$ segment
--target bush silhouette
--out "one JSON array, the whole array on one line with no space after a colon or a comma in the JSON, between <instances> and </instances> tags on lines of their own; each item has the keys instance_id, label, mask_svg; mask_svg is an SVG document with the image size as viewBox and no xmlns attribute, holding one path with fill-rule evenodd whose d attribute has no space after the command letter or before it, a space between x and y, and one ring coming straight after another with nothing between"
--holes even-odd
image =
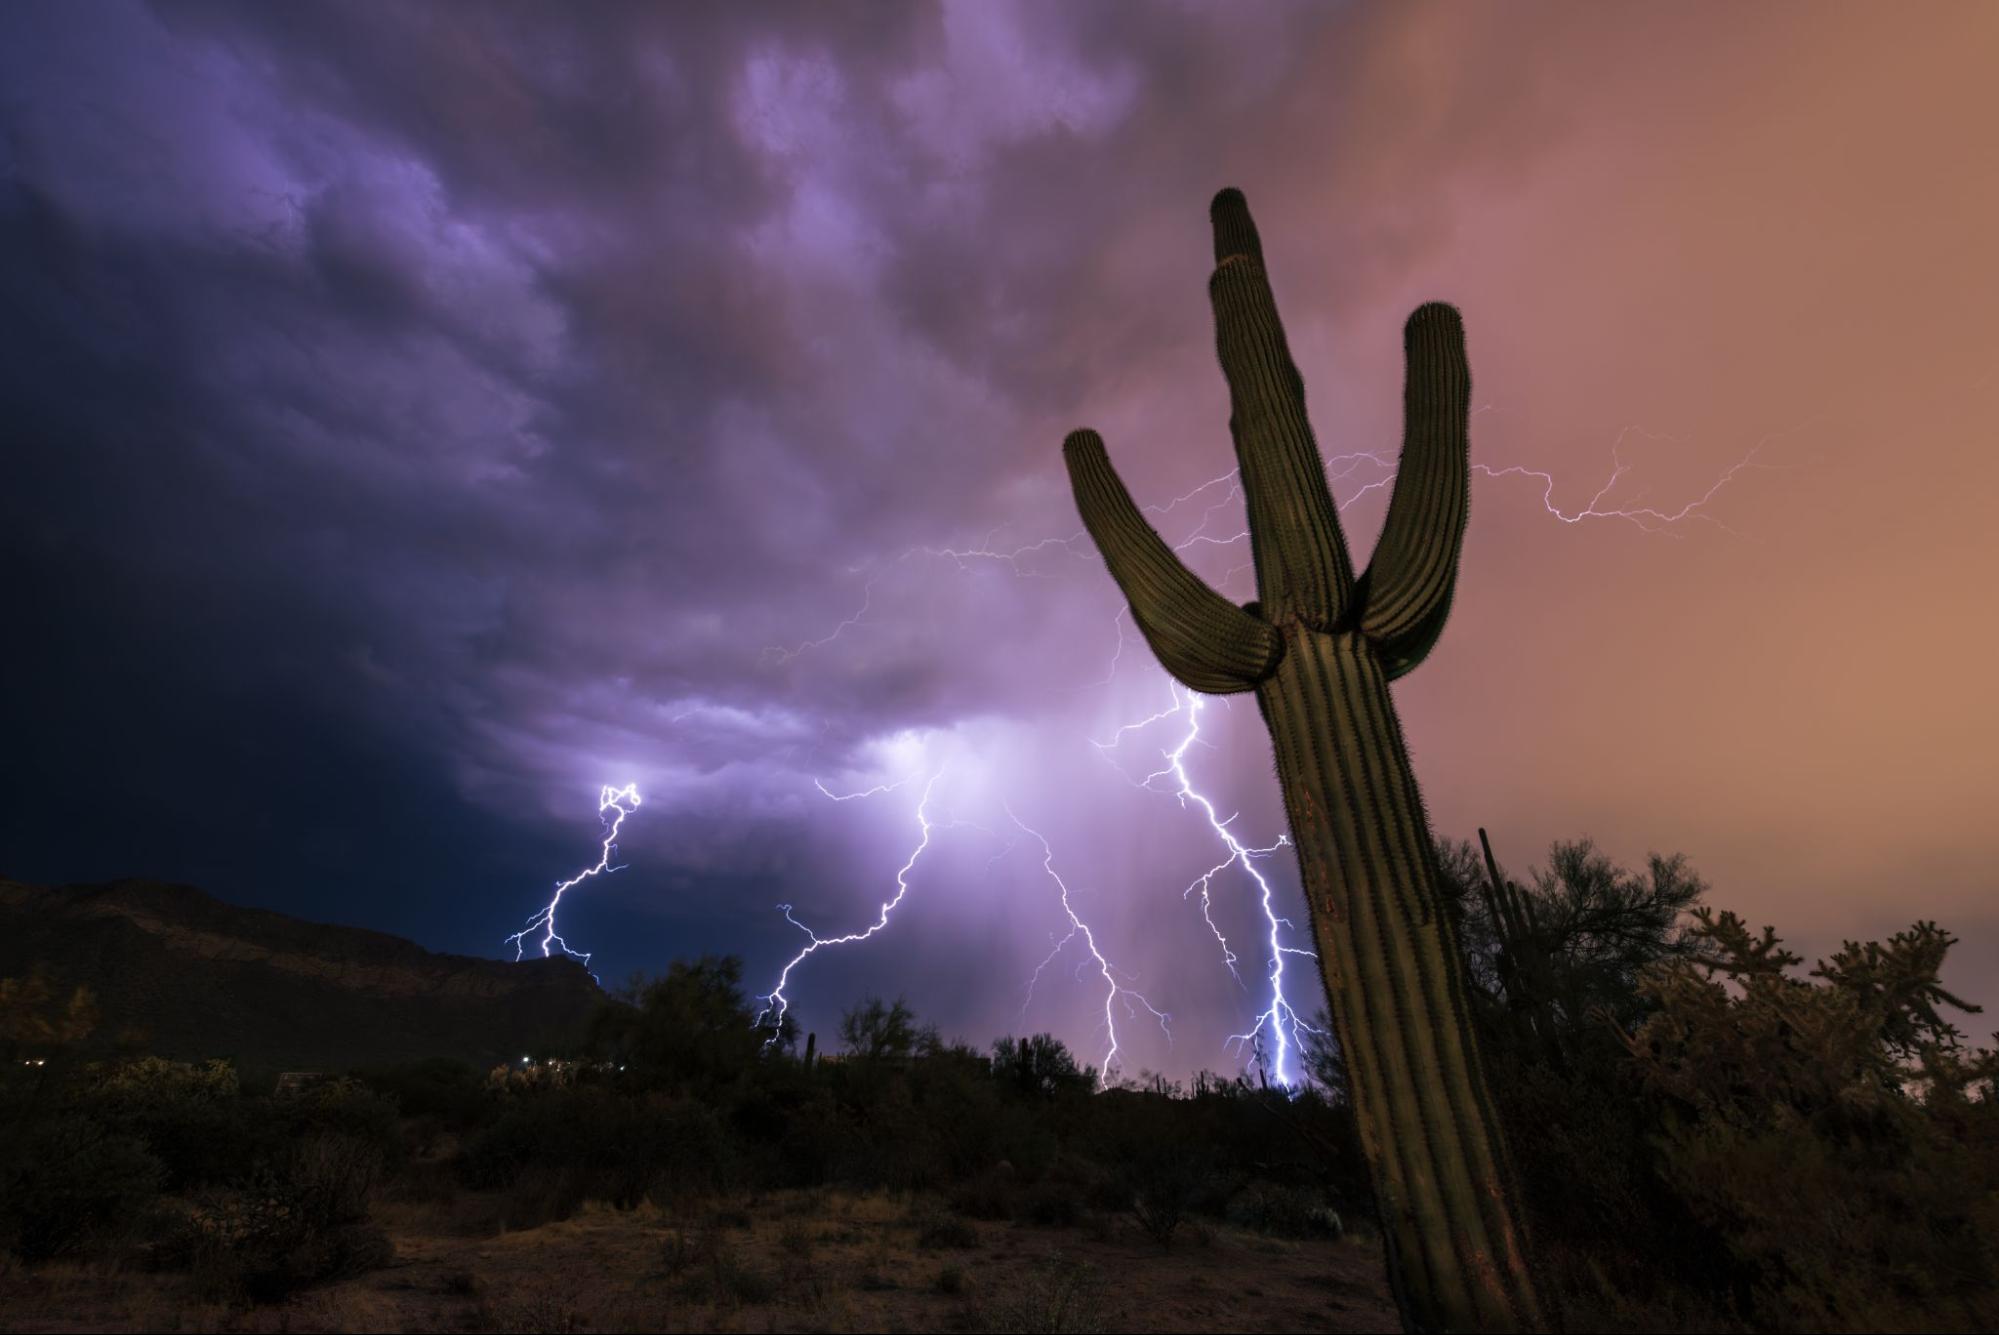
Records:
<instances>
[{"instance_id":1,"label":"bush silhouette","mask_svg":"<svg viewBox=\"0 0 1999 1335\"><path fill-rule=\"evenodd\" d=\"M1665 1176L1693 1214L1721 1236L1742 1275L1751 1320L1774 1329L1989 1329L1999 1326L1999 1110L1991 1087L1999 1065L1994 1050L1968 1050L1938 1007L1974 1010L1942 989L1937 976L1953 937L1923 921L1883 944L1850 942L1803 980L1786 972L1801 959L1781 947L1772 927L1753 935L1737 914L1700 909L1692 930L1710 952L1649 966L1638 986L1658 1011L1625 1040L1646 1091L1664 1105L1657 1144Z\"/></svg>"}]
</instances>

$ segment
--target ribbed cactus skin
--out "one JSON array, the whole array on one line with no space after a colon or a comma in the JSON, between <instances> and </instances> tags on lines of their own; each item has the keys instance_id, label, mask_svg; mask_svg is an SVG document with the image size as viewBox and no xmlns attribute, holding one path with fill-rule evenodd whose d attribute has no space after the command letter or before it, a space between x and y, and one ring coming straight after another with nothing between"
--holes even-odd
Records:
<instances>
[{"instance_id":1,"label":"ribbed cactus skin","mask_svg":"<svg viewBox=\"0 0 1999 1335\"><path fill-rule=\"evenodd\" d=\"M1210 284L1260 599L1240 609L1189 572L1138 512L1093 431L1074 431L1063 446L1080 512L1148 643L1175 678L1203 693L1255 692L1270 733L1337 1037L1346 1058L1351 1100L1380 1206L1391 1284L1408 1330L1536 1330L1545 1324L1525 1257L1506 1157L1480 1065L1459 950L1438 900L1439 866L1388 685L1421 662L1440 634L1451 601L1468 510L1469 376L1459 313L1438 302L1419 307L1406 326L1405 444L1384 530L1368 572L1354 576L1267 277L1259 237L1240 191L1223 190L1212 204L1217 266Z\"/></svg>"}]
</instances>

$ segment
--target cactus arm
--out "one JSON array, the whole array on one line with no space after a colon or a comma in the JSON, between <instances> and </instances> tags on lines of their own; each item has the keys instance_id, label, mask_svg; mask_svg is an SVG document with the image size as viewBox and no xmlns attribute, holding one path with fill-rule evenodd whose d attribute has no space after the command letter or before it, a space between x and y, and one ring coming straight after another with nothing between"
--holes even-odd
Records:
<instances>
[{"instance_id":1,"label":"cactus arm","mask_svg":"<svg viewBox=\"0 0 1999 1335\"><path fill-rule=\"evenodd\" d=\"M1468 426L1470 382L1461 317L1450 305L1431 301L1418 309L1405 324L1405 443L1383 532L1358 591L1361 629L1375 647L1391 681L1420 663L1441 633L1451 604L1468 514Z\"/></svg>"},{"instance_id":2,"label":"cactus arm","mask_svg":"<svg viewBox=\"0 0 1999 1335\"><path fill-rule=\"evenodd\" d=\"M1076 500L1085 525L1130 606L1134 620L1163 666L1188 688L1210 694L1238 693L1252 689L1273 669L1281 653L1281 639L1273 627L1230 602L1192 573L1143 517L1109 460L1100 435L1081 429L1068 435L1063 449Z\"/></svg>"},{"instance_id":3,"label":"cactus arm","mask_svg":"<svg viewBox=\"0 0 1999 1335\"><path fill-rule=\"evenodd\" d=\"M1210 282L1220 360L1230 388L1231 424L1246 501L1260 605L1273 624L1294 620L1315 629L1330 630L1352 603L1353 571L1306 412L1303 382L1290 355L1263 261L1260 241L1241 191L1226 188L1210 205L1217 265Z\"/></svg>"}]
</instances>

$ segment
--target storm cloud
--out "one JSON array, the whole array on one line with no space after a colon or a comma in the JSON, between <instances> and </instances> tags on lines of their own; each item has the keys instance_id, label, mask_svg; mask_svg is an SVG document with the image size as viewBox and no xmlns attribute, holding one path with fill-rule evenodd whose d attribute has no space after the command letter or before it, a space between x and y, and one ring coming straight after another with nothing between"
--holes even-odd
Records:
<instances>
[{"instance_id":1,"label":"storm cloud","mask_svg":"<svg viewBox=\"0 0 1999 1335\"><path fill-rule=\"evenodd\" d=\"M1473 519L1451 627L1397 698L1439 833L1489 826L1516 871L1583 833L1623 862L1684 850L1724 905L1773 923L1806 955L1934 916L1965 938L1948 981L1984 1001L1999 947L1981 805L1999 785L1990 594L1996 296L1999 20L1975 7L1893 16L1865 7L1459 9L1316 4L374 5L16 4L0 15L0 554L0 872L50 882L134 874L192 881L225 897L488 955L593 848L598 785L638 783L619 871L570 906L569 933L608 977L710 949L740 953L761 982L804 940L775 905L828 932L865 926L921 838L915 803L932 778L934 830L888 932L800 969L793 999L820 1029L863 989L895 994L977 1043L1014 1028L1052 1029L1099 1060L1104 988L1068 947L1025 1006L1027 978L1068 929L1055 886L1009 811L1042 833L1109 957L1176 1025L1120 1020L1130 1069L1233 1068L1222 1042L1260 1008L1259 916L1239 872L1216 881L1216 917L1243 959L1237 984L1186 885L1218 859L1216 834L1148 775L1189 717L1118 731L1176 703L1079 528L1057 448L1069 428L1097 426L1130 485L1204 574L1248 599L1240 499L1220 477L1233 463L1206 299L1208 197L1231 184L1250 196L1356 555L1373 544L1399 439L1401 318L1432 297L1464 310L1475 384ZM1283 822L1260 720L1242 701L1205 708L1190 770L1249 843L1272 843ZM1264 863L1301 929L1293 867Z\"/></svg>"}]
</instances>

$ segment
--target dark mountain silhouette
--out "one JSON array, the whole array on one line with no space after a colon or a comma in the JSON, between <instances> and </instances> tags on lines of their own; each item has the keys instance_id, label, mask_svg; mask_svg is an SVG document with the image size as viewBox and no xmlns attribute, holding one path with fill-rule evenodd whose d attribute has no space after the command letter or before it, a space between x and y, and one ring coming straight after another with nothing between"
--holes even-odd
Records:
<instances>
[{"instance_id":1,"label":"dark mountain silhouette","mask_svg":"<svg viewBox=\"0 0 1999 1335\"><path fill-rule=\"evenodd\" d=\"M122 1045L176 1059L230 1058L246 1073L288 1069L328 1070L436 1056L486 1063L514 1059L572 1037L605 995L578 961L562 958L508 962L434 953L400 937L357 928L303 922L278 913L228 905L193 887L130 879L100 884L47 887L0 879L0 977L20 976L43 964L65 991L80 983L95 992L102 1017L91 1046Z\"/></svg>"}]
</instances>

